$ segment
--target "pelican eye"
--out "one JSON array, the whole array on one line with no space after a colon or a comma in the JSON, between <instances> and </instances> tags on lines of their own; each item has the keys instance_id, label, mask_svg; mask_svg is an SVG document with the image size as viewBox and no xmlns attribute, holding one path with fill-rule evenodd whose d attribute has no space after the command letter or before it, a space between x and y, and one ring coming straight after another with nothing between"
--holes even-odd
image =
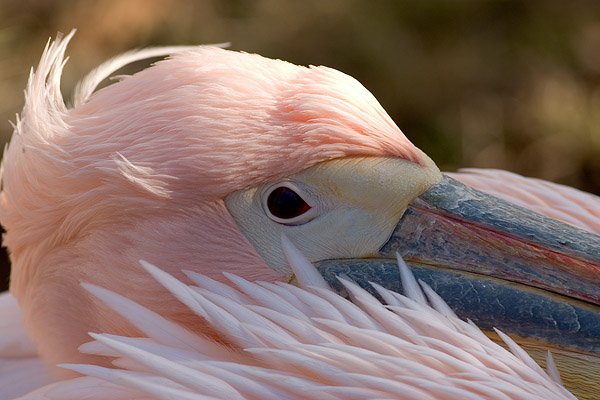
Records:
<instances>
[{"instance_id":1,"label":"pelican eye","mask_svg":"<svg viewBox=\"0 0 600 400\"><path fill-rule=\"evenodd\" d=\"M297 225L305 223L315 216L311 213L312 207L303 197L301 190L293 184L289 182L284 182L272 186L268 188L263 197L263 206L269 218L278 223L289 225Z\"/></svg>"}]
</instances>

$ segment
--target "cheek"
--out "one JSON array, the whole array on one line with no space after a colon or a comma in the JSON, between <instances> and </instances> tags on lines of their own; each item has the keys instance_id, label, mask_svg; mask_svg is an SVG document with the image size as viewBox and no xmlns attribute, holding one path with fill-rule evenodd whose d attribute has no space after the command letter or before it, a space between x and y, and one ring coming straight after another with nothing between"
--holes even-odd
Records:
<instances>
[{"instance_id":1,"label":"cheek","mask_svg":"<svg viewBox=\"0 0 600 400\"><path fill-rule=\"evenodd\" d=\"M226 198L225 202L235 222L245 234L248 240L260 255L272 269L286 275L292 274L281 248L281 236L283 232L303 253L312 262L328 259L373 256L390 237L401 215L401 211L386 209L373 210L350 206L341 206L335 207L332 201L325 198L319 198L318 216L305 224L289 226L274 222L266 215L257 193L259 189L253 189L234 193Z\"/></svg>"},{"instance_id":2,"label":"cheek","mask_svg":"<svg viewBox=\"0 0 600 400\"><path fill-rule=\"evenodd\" d=\"M389 238L399 218L389 214L345 207L334 210L314 220L298 229L284 229L286 234L301 250L308 259L314 262L326 259L363 257L375 255L380 248Z\"/></svg>"},{"instance_id":3,"label":"cheek","mask_svg":"<svg viewBox=\"0 0 600 400\"><path fill-rule=\"evenodd\" d=\"M276 280L281 277L268 266L242 232L229 213L223 201L217 201L198 209L188 210L183 214L172 212L169 216L158 221L145 221L135 229L141 234L145 231L155 232L150 239L147 235L134 247L137 259L142 258L178 276L182 275L181 269L190 270L204 274L216 280L224 280L223 272L231 272L250 280Z\"/></svg>"},{"instance_id":4,"label":"cheek","mask_svg":"<svg viewBox=\"0 0 600 400\"><path fill-rule=\"evenodd\" d=\"M281 248L281 236L283 225L277 223L268 218L264 212L261 204L253 195L255 191L251 191L234 193L227 197L226 201L227 207L230 212L234 222L244 234L244 238L253 249L270 268L285 278L290 276L290 271Z\"/></svg>"}]
</instances>

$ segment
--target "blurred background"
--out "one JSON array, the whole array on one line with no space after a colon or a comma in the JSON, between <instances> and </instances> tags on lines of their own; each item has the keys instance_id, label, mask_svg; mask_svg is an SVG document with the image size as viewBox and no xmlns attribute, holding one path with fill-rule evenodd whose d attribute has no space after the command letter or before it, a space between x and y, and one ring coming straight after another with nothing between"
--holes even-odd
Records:
<instances>
[{"instance_id":1,"label":"blurred background","mask_svg":"<svg viewBox=\"0 0 600 400\"><path fill-rule=\"evenodd\" d=\"M573 186L600 195L600 94L600 1L401 1L313 0L296 1L264 0L253 1L101 0L92 1L0 0L0 142L7 143L12 132L10 122L22 108L23 94L30 67L36 65L47 40L58 32L78 31L67 52L70 58L62 81L67 100L78 79L107 58L132 48L159 45L231 42L231 48L302 64L328 65L356 77L374 94L411 141L431 156L443 170L471 167L500 168ZM7 256L3 253L0 265L0 290L7 286L9 266Z\"/></svg>"}]
</instances>

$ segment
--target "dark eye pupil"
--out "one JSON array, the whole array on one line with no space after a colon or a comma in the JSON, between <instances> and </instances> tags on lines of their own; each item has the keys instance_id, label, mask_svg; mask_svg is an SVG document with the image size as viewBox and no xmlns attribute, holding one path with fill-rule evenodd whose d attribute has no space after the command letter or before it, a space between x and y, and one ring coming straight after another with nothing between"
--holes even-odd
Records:
<instances>
[{"instance_id":1,"label":"dark eye pupil","mask_svg":"<svg viewBox=\"0 0 600 400\"><path fill-rule=\"evenodd\" d=\"M272 215L278 218L285 219L290 219L303 214L311 208L298 194L291 189L286 187L278 187L269 194L267 201L268 208Z\"/></svg>"}]
</instances>

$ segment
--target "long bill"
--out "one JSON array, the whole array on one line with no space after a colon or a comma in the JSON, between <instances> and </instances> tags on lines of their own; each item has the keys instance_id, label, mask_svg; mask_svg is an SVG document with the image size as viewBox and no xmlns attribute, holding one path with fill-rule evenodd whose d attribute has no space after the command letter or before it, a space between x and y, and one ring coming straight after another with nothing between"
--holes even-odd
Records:
<instances>
[{"instance_id":1,"label":"long bill","mask_svg":"<svg viewBox=\"0 0 600 400\"><path fill-rule=\"evenodd\" d=\"M441 182L418 197L405 212L388 241L374 258L321 261L317 266L326 279L333 285L339 287L334 275L345 274L367 287L370 280L394 290L401 290L400 279L395 262L396 253L400 254L412 269L417 277L432 286L461 317L470 319L483 329L498 328L509 334L531 341L541 341L543 346L600 358L600 236L570 226L537 214L471 188L445 175Z\"/></svg>"}]
</instances>

